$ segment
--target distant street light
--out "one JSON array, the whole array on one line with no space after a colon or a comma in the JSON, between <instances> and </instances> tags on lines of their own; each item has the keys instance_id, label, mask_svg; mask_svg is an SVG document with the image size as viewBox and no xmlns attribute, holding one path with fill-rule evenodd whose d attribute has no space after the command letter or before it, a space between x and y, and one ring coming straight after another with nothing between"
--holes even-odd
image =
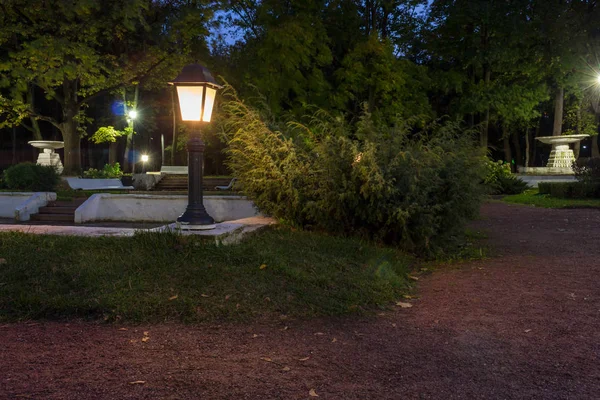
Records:
<instances>
[{"instance_id":1,"label":"distant street light","mask_svg":"<svg viewBox=\"0 0 600 400\"><path fill-rule=\"evenodd\" d=\"M145 173L145 165L149 160L149 156L144 154L144 155L141 156L142 166L142 173Z\"/></svg>"},{"instance_id":2,"label":"distant street light","mask_svg":"<svg viewBox=\"0 0 600 400\"><path fill-rule=\"evenodd\" d=\"M192 64L184 67L180 74L168 84L174 85L177 91L182 121L189 121L190 132L187 145L188 157L188 204L186 210L177 220L178 226L182 229L215 229L214 219L207 213L203 203L203 154L205 145L201 137L200 126L204 123L210 122L216 95L217 89L222 88L216 82L207 68L198 64Z\"/></svg>"},{"instance_id":3,"label":"distant street light","mask_svg":"<svg viewBox=\"0 0 600 400\"><path fill-rule=\"evenodd\" d=\"M131 110L128 112L128 116L131 120L135 120L137 117L137 111L135 110Z\"/></svg>"}]
</instances>

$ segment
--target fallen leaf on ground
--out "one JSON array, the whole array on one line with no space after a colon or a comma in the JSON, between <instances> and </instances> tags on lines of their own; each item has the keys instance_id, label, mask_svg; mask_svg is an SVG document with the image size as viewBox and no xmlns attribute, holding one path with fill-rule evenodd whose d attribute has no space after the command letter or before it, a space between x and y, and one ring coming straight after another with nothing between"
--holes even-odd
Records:
<instances>
[{"instance_id":1,"label":"fallen leaf on ground","mask_svg":"<svg viewBox=\"0 0 600 400\"><path fill-rule=\"evenodd\" d=\"M267 357L261 357L261 360L268 362L272 362L272 359Z\"/></svg>"},{"instance_id":2,"label":"fallen leaf on ground","mask_svg":"<svg viewBox=\"0 0 600 400\"><path fill-rule=\"evenodd\" d=\"M144 331L143 334L145 336L149 336L149 331Z\"/></svg>"},{"instance_id":3,"label":"fallen leaf on ground","mask_svg":"<svg viewBox=\"0 0 600 400\"><path fill-rule=\"evenodd\" d=\"M169 301L174 300L178 298L178 295L174 295L174 296L169 297Z\"/></svg>"},{"instance_id":4,"label":"fallen leaf on ground","mask_svg":"<svg viewBox=\"0 0 600 400\"><path fill-rule=\"evenodd\" d=\"M257 334L253 334L253 338L257 338L259 335Z\"/></svg>"},{"instance_id":5,"label":"fallen leaf on ground","mask_svg":"<svg viewBox=\"0 0 600 400\"><path fill-rule=\"evenodd\" d=\"M309 394L310 397L319 397L315 390L314 389L310 389Z\"/></svg>"},{"instance_id":6,"label":"fallen leaf on ground","mask_svg":"<svg viewBox=\"0 0 600 400\"><path fill-rule=\"evenodd\" d=\"M403 295L403 298L408 299L413 299L413 296L411 295Z\"/></svg>"},{"instance_id":7,"label":"fallen leaf on ground","mask_svg":"<svg viewBox=\"0 0 600 400\"><path fill-rule=\"evenodd\" d=\"M6 264L7 262L5 258L0 258L0 264Z\"/></svg>"},{"instance_id":8,"label":"fallen leaf on ground","mask_svg":"<svg viewBox=\"0 0 600 400\"><path fill-rule=\"evenodd\" d=\"M299 361L305 361L309 359L311 357L307 357L303 358L300 358Z\"/></svg>"},{"instance_id":9,"label":"fallen leaf on ground","mask_svg":"<svg viewBox=\"0 0 600 400\"><path fill-rule=\"evenodd\" d=\"M334 338L332 339L332 343L334 343L338 341L336 340L338 339Z\"/></svg>"},{"instance_id":10,"label":"fallen leaf on ground","mask_svg":"<svg viewBox=\"0 0 600 400\"><path fill-rule=\"evenodd\" d=\"M133 381L128 383L134 385L139 384L145 384L146 382L147 381L143 381L139 380L140 381Z\"/></svg>"},{"instance_id":11,"label":"fallen leaf on ground","mask_svg":"<svg viewBox=\"0 0 600 400\"><path fill-rule=\"evenodd\" d=\"M323 335L325 334L321 332L317 332L315 333L314 334L314 335L319 336Z\"/></svg>"},{"instance_id":12,"label":"fallen leaf on ground","mask_svg":"<svg viewBox=\"0 0 600 400\"><path fill-rule=\"evenodd\" d=\"M291 370L291 368L287 366L286 366L282 368L282 371L287 372Z\"/></svg>"},{"instance_id":13,"label":"fallen leaf on ground","mask_svg":"<svg viewBox=\"0 0 600 400\"><path fill-rule=\"evenodd\" d=\"M261 264L259 268L262 270L266 269L267 267L267 265L265 264Z\"/></svg>"},{"instance_id":14,"label":"fallen leaf on ground","mask_svg":"<svg viewBox=\"0 0 600 400\"><path fill-rule=\"evenodd\" d=\"M122 331L126 331L129 329L125 328L120 328L117 330Z\"/></svg>"},{"instance_id":15,"label":"fallen leaf on ground","mask_svg":"<svg viewBox=\"0 0 600 400\"><path fill-rule=\"evenodd\" d=\"M150 338L148 337L144 337L140 340L143 342L147 342Z\"/></svg>"},{"instance_id":16,"label":"fallen leaf on ground","mask_svg":"<svg viewBox=\"0 0 600 400\"><path fill-rule=\"evenodd\" d=\"M532 331L532 329L527 329L523 332L528 333Z\"/></svg>"},{"instance_id":17,"label":"fallen leaf on ground","mask_svg":"<svg viewBox=\"0 0 600 400\"><path fill-rule=\"evenodd\" d=\"M401 307L402 308L410 308L414 306L410 303L402 302L397 302L396 305Z\"/></svg>"},{"instance_id":18,"label":"fallen leaf on ground","mask_svg":"<svg viewBox=\"0 0 600 400\"><path fill-rule=\"evenodd\" d=\"M419 279L419 277L409 275L408 278L413 280L418 281Z\"/></svg>"},{"instance_id":19,"label":"fallen leaf on ground","mask_svg":"<svg viewBox=\"0 0 600 400\"><path fill-rule=\"evenodd\" d=\"M225 300L227 300L232 296L230 295L226 295L225 298Z\"/></svg>"},{"instance_id":20,"label":"fallen leaf on ground","mask_svg":"<svg viewBox=\"0 0 600 400\"><path fill-rule=\"evenodd\" d=\"M201 294L201 297L207 298L211 296L206 294Z\"/></svg>"}]
</instances>

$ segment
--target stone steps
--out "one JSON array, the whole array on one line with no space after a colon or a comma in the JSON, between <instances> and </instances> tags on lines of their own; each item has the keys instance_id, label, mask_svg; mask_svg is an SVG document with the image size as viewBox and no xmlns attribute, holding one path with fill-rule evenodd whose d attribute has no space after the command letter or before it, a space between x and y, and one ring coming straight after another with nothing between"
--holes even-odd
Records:
<instances>
[{"instance_id":1,"label":"stone steps","mask_svg":"<svg viewBox=\"0 0 600 400\"><path fill-rule=\"evenodd\" d=\"M57 223L74 223L74 214L76 209L87 199L85 198L79 198L68 201L64 200L60 201L49 202L47 206L40 208L38 213L31 215L31 221L39 221Z\"/></svg>"}]
</instances>

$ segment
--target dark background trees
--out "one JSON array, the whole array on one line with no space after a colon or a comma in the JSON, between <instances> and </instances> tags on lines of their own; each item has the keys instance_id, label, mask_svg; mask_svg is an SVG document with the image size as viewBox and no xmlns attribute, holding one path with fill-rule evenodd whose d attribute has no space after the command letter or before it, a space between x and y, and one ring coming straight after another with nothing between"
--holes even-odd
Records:
<instances>
[{"instance_id":1,"label":"dark background trees","mask_svg":"<svg viewBox=\"0 0 600 400\"><path fill-rule=\"evenodd\" d=\"M122 129L127 123L123 115L115 114L113 105L116 100L140 111L133 139L161 159L161 136L168 150L162 164L183 163L172 151L186 134L174 120L175 108L166 84L186 62L199 61L236 88L244 101L267 107L273 120L303 120L317 108L347 122L352 134L365 111L371 115L375 123L391 127L402 124L417 126L444 115L479 131L479 143L498 157L519 165L542 164L544 149L537 146L535 136L569 133L596 133L599 110L598 64L599 6L592 0L285 0L232 0L208 1L142 0L128 2L98 1L52 1L0 0L0 10L0 136L1 166L14 162L12 144L16 139L29 158L33 155L24 142L36 138L65 140L65 163L72 170L109 160L130 161L130 139L120 138L111 146L110 157L95 151L110 146L82 144L91 156L78 154L81 137L90 136L101 125ZM212 158L215 165L222 163L221 146L210 131ZM583 156L599 155L597 136L584 144Z\"/></svg>"}]
</instances>

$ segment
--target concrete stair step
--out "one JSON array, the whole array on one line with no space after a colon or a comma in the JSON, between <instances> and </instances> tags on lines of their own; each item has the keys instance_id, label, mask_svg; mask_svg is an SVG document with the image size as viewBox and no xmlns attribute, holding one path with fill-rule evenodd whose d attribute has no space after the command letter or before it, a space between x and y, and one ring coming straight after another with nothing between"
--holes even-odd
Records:
<instances>
[{"instance_id":1,"label":"concrete stair step","mask_svg":"<svg viewBox=\"0 0 600 400\"><path fill-rule=\"evenodd\" d=\"M33 214L35 215L31 215L31 220L36 221L46 221L51 222L55 221L60 222L74 222L74 216L69 214Z\"/></svg>"},{"instance_id":2,"label":"concrete stair step","mask_svg":"<svg viewBox=\"0 0 600 400\"><path fill-rule=\"evenodd\" d=\"M42 214L71 214L73 215L77 207L76 206L70 207L56 206L50 207L40 207L39 209L39 213Z\"/></svg>"},{"instance_id":3,"label":"concrete stair step","mask_svg":"<svg viewBox=\"0 0 600 400\"><path fill-rule=\"evenodd\" d=\"M77 208L87 200L87 198L83 198L79 199L76 199L68 201L69 200L64 200L49 202L47 206L48 207L73 207Z\"/></svg>"}]
</instances>

